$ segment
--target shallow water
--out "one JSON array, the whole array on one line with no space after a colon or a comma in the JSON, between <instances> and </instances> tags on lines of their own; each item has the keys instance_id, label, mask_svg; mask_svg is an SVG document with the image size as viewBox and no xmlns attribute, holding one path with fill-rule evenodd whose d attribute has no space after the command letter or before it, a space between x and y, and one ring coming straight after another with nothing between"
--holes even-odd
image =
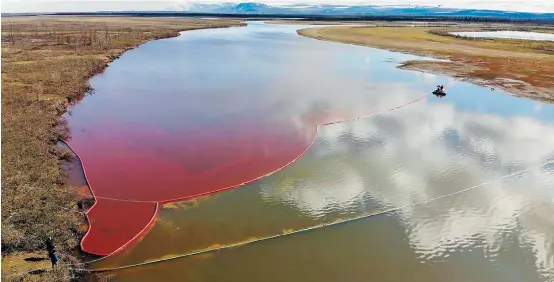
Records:
<instances>
[{"instance_id":1,"label":"shallow water","mask_svg":"<svg viewBox=\"0 0 554 282\"><path fill-rule=\"evenodd\" d=\"M463 36L468 37L491 38L497 38L518 39L530 40L543 41L554 41L554 34L548 33L527 32L517 31L489 31L487 32L452 32L453 35Z\"/></svg>"},{"instance_id":2,"label":"shallow water","mask_svg":"<svg viewBox=\"0 0 554 282\"><path fill-rule=\"evenodd\" d=\"M185 32L181 37L151 42L125 54L91 83L97 92L77 106L69 118L73 134L79 135L79 129L99 135L121 130L119 137L145 136L137 145L126 141L138 162L143 153L153 152L150 160L172 156L176 162L191 163L188 167L217 165L226 151L246 150L231 144L263 138L264 134L290 134L292 140L310 140L315 124L379 112L427 95L438 83L446 86L449 95L442 99L432 96L404 108L364 119L320 127L314 144L302 158L285 169L261 180L239 188L186 202L167 204L160 212L152 228L144 237L121 252L94 265L99 268L120 266L184 253L216 245L222 245L393 208L397 211L337 226L201 256L109 273L121 281L364 281L547 281L554 279L554 189L554 165L540 167L518 176L437 200L429 200L482 183L554 158L554 107L534 101L516 98L444 77L396 69L396 63L417 57L363 47L318 41L297 36L294 27L253 23L249 27ZM83 160L87 169L87 158L108 170L116 166L119 177L107 178L123 186L135 176L133 167L111 159L123 145L110 149L111 142L93 143L83 135L72 140L82 142L82 147L100 145ZM207 142L203 152L214 152L199 159L187 151ZM228 137L216 142L226 130L244 133L243 139ZM133 185L137 189L159 189L143 185ZM151 169L157 173L157 162L151 162ZM152 136L165 136L159 144ZM178 172L161 174L171 178ZM156 191L136 191L145 195ZM176 186L169 191L189 188ZM107 112L98 117L99 108ZM143 173L150 178L156 173ZM126 126L109 127L119 123Z\"/></svg>"}]
</instances>

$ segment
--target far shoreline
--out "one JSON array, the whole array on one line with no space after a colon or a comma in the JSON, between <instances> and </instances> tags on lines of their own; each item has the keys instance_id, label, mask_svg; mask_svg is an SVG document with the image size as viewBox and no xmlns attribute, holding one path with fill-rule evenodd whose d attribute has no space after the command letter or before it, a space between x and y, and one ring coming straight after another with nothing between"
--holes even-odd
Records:
<instances>
[{"instance_id":1,"label":"far shoreline","mask_svg":"<svg viewBox=\"0 0 554 282\"><path fill-rule=\"evenodd\" d=\"M460 30L460 27L432 27L423 25L417 26L407 26L396 23L385 26L371 25L351 27L347 26L320 27L300 29L296 32L301 36L319 40L364 46L449 61L433 61L415 60L403 62L397 67L402 69L450 76L461 81L469 82L481 86L489 87L493 90L498 89L509 93L515 96L524 97L554 104L554 76L548 74L554 73L554 48L554 42L549 43L541 41L531 42L524 40L499 39L489 40L480 38L476 39L462 38L446 34L450 30ZM503 28L516 28L519 26L509 24ZM554 26L550 26L548 31L554 33ZM537 45L545 50L534 49ZM480 28L473 26L473 30L480 30Z\"/></svg>"}]
</instances>

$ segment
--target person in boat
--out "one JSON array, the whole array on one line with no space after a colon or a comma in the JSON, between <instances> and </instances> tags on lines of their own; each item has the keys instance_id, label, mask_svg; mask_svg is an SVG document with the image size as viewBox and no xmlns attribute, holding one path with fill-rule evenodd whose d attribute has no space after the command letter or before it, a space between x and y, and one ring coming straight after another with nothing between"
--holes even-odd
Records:
<instances>
[{"instance_id":1,"label":"person in boat","mask_svg":"<svg viewBox=\"0 0 554 282\"><path fill-rule=\"evenodd\" d=\"M439 95L443 95L445 94L444 90L444 86L442 85L437 85L437 89L432 93Z\"/></svg>"}]
</instances>

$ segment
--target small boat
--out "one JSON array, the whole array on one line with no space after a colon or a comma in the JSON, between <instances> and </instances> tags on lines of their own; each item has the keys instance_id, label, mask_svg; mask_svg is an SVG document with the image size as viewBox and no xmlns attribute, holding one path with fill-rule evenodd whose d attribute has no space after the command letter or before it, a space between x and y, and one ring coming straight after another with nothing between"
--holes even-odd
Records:
<instances>
[{"instance_id":1,"label":"small boat","mask_svg":"<svg viewBox=\"0 0 554 282\"><path fill-rule=\"evenodd\" d=\"M444 87L442 86L437 86L437 89L432 92L434 95L442 97L446 96L446 92L444 91Z\"/></svg>"}]
</instances>

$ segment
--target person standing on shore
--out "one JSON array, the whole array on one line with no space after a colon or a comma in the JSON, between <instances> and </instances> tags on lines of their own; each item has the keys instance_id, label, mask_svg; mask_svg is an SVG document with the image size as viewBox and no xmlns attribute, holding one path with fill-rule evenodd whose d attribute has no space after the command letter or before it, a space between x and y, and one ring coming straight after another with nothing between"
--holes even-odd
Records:
<instances>
[{"instance_id":1,"label":"person standing on shore","mask_svg":"<svg viewBox=\"0 0 554 282\"><path fill-rule=\"evenodd\" d=\"M51 237L47 237L46 241L45 242L45 243L48 253L54 252L55 248L54 247L53 241Z\"/></svg>"},{"instance_id":2,"label":"person standing on shore","mask_svg":"<svg viewBox=\"0 0 554 282\"><path fill-rule=\"evenodd\" d=\"M50 237L49 236L46 240L45 244L48 252L48 256L50 259L52 264L52 268L54 268L56 266L57 262L59 259L57 255L55 253L55 249L52 238Z\"/></svg>"}]
</instances>

